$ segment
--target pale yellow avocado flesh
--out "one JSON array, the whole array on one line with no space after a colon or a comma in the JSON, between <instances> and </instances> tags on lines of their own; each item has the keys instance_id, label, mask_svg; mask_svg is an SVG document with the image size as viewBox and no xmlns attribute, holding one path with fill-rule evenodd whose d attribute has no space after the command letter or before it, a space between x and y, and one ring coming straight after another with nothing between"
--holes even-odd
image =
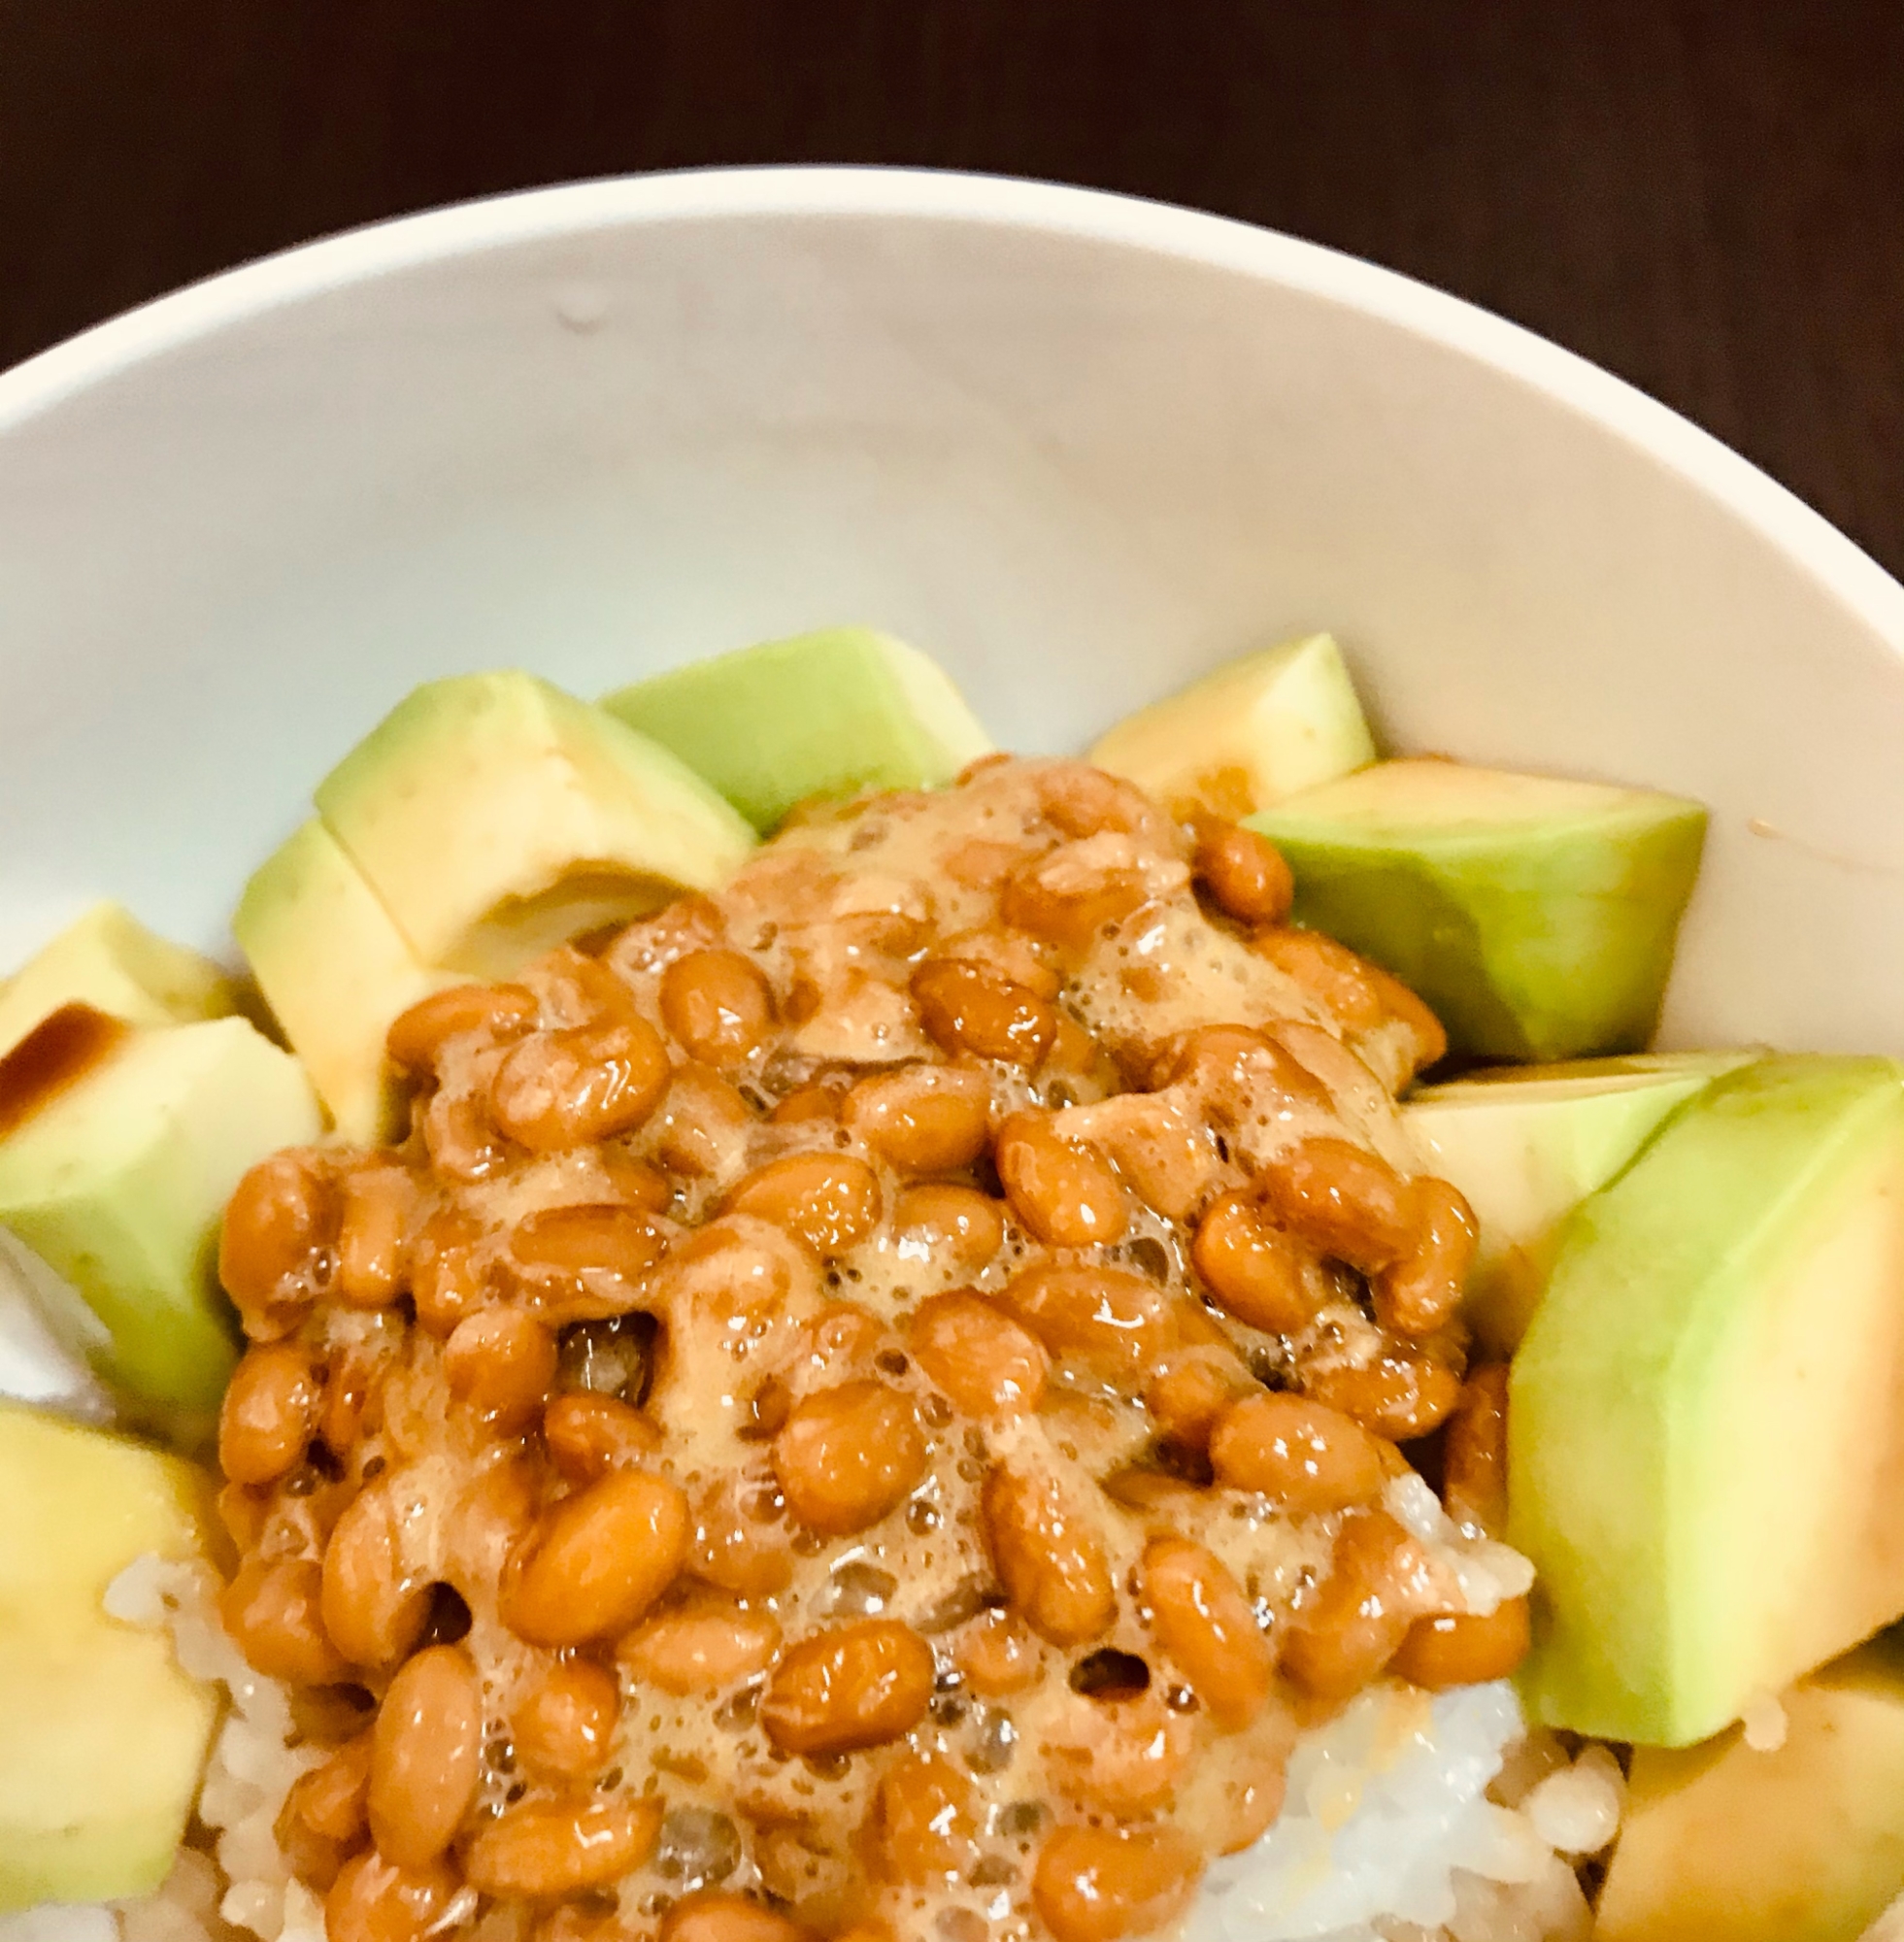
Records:
<instances>
[{"instance_id":1,"label":"pale yellow avocado flesh","mask_svg":"<svg viewBox=\"0 0 1904 1942\"><path fill-rule=\"evenodd\" d=\"M1377 752L1340 649L1330 635L1316 633L1234 660L1178 693L1133 714L1108 731L1089 751L1092 763L1138 784L1180 817L1198 810L1239 820L1298 792L1327 783L1375 762Z\"/></svg>"},{"instance_id":2,"label":"pale yellow avocado flesh","mask_svg":"<svg viewBox=\"0 0 1904 1942\"><path fill-rule=\"evenodd\" d=\"M1464 1313L1484 1353L1505 1358L1519 1345L1540 1296L1565 1219L1582 1200L1616 1177L1675 1110L1718 1078L1758 1055L1744 1052L1644 1055L1546 1066L1511 1067L1416 1090L1402 1105L1402 1116L1428 1171L1453 1183L1465 1195L1479 1222L1480 1242L1467 1283Z\"/></svg>"},{"instance_id":3,"label":"pale yellow avocado flesh","mask_svg":"<svg viewBox=\"0 0 1904 1942\"><path fill-rule=\"evenodd\" d=\"M1904 1886L1904 1667L1895 1642L1878 1641L1783 1694L1785 1741L1777 1750L1754 1750L1736 1728L1712 1743L1683 1750L1638 1749L1632 1761L1629 1807L1598 1907L1595 1942L1855 1942Z\"/></svg>"},{"instance_id":4,"label":"pale yellow avocado flesh","mask_svg":"<svg viewBox=\"0 0 1904 1942\"><path fill-rule=\"evenodd\" d=\"M198 1556L211 1518L210 1480L180 1459L9 1403L0 1403L0 1910L130 1897L151 1892L166 1875L189 1816L217 1710L216 1691L189 1679L178 1668L168 1637L107 1618L101 1600L118 1572L147 1553L177 1559Z\"/></svg>"},{"instance_id":5,"label":"pale yellow avocado flesh","mask_svg":"<svg viewBox=\"0 0 1904 1942\"><path fill-rule=\"evenodd\" d=\"M209 1433L237 1356L236 1321L216 1278L217 1240L224 1205L246 1170L277 1149L317 1139L322 1122L310 1081L296 1061L243 1019L229 1018L131 1034L99 1065L37 1110L0 1143L0 1222L82 1299L104 1334L74 1341L65 1305L41 1305L50 1326L86 1358L131 1415L190 1446Z\"/></svg>"},{"instance_id":6,"label":"pale yellow avocado flesh","mask_svg":"<svg viewBox=\"0 0 1904 1942\"><path fill-rule=\"evenodd\" d=\"M250 879L233 921L233 930L267 1004L343 1136L355 1144L377 1144L401 1135L403 1112L399 1088L384 1048L388 1025L408 1006L462 978L419 963L384 908L321 821L314 818L293 834Z\"/></svg>"},{"instance_id":7,"label":"pale yellow avocado flesh","mask_svg":"<svg viewBox=\"0 0 1904 1942\"><path fill-rule=\"evenodd\" d=\"M1639 1052L1653 1036L1671 965L1678 926L1697 872L1707 816L1700 804L1659 793L1506 772L1431 758L1386 761L1293 797L1248 820L1281 850L1295 878L1292 921L1343 942L1401 979L1437 1013L1454 1052L1491 1059L1543 1061Z\"/></svg>"},{"instance_id":8,"label":"pale yellow avocado flesh","mask_svg":"<svg viewBox=\"0 0 1904 1942\"><path fill-rule=\"evenodd\" d=\"M951 783L967 763L991 750L991 742L946 673L920 651L872 628L845 626L764 643L691 663L603 696L601 708L671 751L734 805L763 836L776 828L796 804L815 798L838 799L875 790L934 788Z\"/></svg>"},{"instance_id":9,"label":"pale yellow avocado flesh","mask_svg":"<svg viewBox=\"0 0 1904 1942\"><path fill-rule=\"evenodd\" d=\"M1536 1564L1534 1648L1519 1678L1534 1721L1637 1744L1687 1746L1725 1728L1760 1694L1776 1692L1904 1614L1904 1065L1887 1059L1773 1056L1720 1079L1673 1118L1630 1166L1573 1215L1511 1375L1509 1539Z\"/></svg>"},{"instance_id":10,"label":"pale yellow avocado flesh","mask_svg":"<svg viewBox=\"0 0 1904 1942\"><path fill-rule=\"evenodd\" d=\"M212 960L153 934L117 903L101 902L90 909L0 986L0 1057L61 1006L80 1003L134 1026L157 1026L223 1017L238 1009L238 993L231 978Z\"/></svg>"},{"instance_id":11,"label":"pale yellow avocado flesh","mask_svg":"<svg viewBox=\"0 0 1904 1942\"><path fill-rule=\"evenodd\" d=\"M397 927L417 963L484 978L508 976L532 956L573 935L636 917L686 889L712 890L732 874L753 844L752 831L735 810L675 755L613 717L526 673L507 671L445 679L417 688L321 782L314 794L320 820Z\"/></svg>"}]
</instances>

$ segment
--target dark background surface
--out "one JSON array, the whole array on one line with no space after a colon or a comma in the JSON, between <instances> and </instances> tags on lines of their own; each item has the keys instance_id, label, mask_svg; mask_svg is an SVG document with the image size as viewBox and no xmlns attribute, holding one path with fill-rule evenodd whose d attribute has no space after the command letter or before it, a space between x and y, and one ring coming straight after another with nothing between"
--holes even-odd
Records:
<instances>
[{"instance_id":1,"label":"dark background surface","mask_svg":"<svg viewBox=\"0 0 1904 1942\"><path fill-rule=\"evenodd\" d=\"M576 176L727 162L825 160L927 164L1051 177L1178 201L1286 229L1399 268L1495 309L1607 365L1735 444L1904 574L1904 3L1888 0L1362 0L1312 6L1270 0L0 0L0 365L183 282L314 235L413 208Z\"/></svg>"}]
</instances>

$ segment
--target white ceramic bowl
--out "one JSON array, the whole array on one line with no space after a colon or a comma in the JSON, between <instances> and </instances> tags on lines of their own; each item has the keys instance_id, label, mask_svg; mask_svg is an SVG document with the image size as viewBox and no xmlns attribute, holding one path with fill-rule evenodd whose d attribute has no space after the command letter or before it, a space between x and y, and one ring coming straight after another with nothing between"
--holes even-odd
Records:
<instances>
[{"instance_id":1,"label":"white ceramic bowl","mask_svg":"<svg viewBox=\"0 0 1904 1942\"><path fill-rule=\"evenodd\" d=\"M1682 789L1714 808L1710 855L1668 1011L1666 1038L1904 1051L1904 590L1796 500L1688 424L1578 359L1446 296L1311 246L1207 217L1072 189L926 174L779 169L604 182L477 204L357 232L234 272L110 323L0 378L0 963L25 952L91 895L117 894L161 927L215 943L244 875L297 820L311 783L405 687L432 674L520 662L589 693L672 662L836 619L879 622L942 655L1004 744L1061 750L1233 652L1300 627L1338 630L1395 746Z\"/></svg>"}]
</instances>

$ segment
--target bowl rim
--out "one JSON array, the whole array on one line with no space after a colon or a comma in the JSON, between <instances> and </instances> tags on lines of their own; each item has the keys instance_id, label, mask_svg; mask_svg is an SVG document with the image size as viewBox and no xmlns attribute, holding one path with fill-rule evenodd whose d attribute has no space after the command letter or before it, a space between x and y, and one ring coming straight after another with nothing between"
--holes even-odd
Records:
<instances>
[{"instance_id":1,"label":"bowl rim","mask_svg":"<svg viewBox=\"0 0 1904 1942\"><path fill-rule=\"evenodd\" d=\"M706 168L600 178L494 195L380 220L277 252L201 280L101 322L0 373L0 439L83 392L184 346L302 300L418 266L597 228L774 217L901 218L959 222L1094 241L1243 275L1331 302L1404 329L1514 379L1636 448L1720 505L1818 583L1898 653L1904 655L1904 586L1813 507L1715 436L1620 378L1524 327L1409 276L1306 240L1228 218L1111 191L999 175L877 166L775 165Z\"/></svg>"}]
</instances>

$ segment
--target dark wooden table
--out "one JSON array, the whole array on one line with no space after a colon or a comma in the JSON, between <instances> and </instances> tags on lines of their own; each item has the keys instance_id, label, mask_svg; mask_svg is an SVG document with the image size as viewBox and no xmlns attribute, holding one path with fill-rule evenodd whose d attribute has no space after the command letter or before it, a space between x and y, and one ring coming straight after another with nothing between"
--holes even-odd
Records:
<instances>
[{"instance_id":1,"label":"dark wooden table","mask_svg":"<svg viewBox=\"0 0 1904 1942\"><path fill-rule=\"evenodd\" d=\"M737 161L839 160L920 163L1053 177L1194 204L1310 236L1442 285L1555 337L1665 399L1746 452L1904 574L1904 5L1894 0L0 0L0 365L169 286L292 242L374 218L494 190L595 174Z\"/></svg>"}]
</instances>

